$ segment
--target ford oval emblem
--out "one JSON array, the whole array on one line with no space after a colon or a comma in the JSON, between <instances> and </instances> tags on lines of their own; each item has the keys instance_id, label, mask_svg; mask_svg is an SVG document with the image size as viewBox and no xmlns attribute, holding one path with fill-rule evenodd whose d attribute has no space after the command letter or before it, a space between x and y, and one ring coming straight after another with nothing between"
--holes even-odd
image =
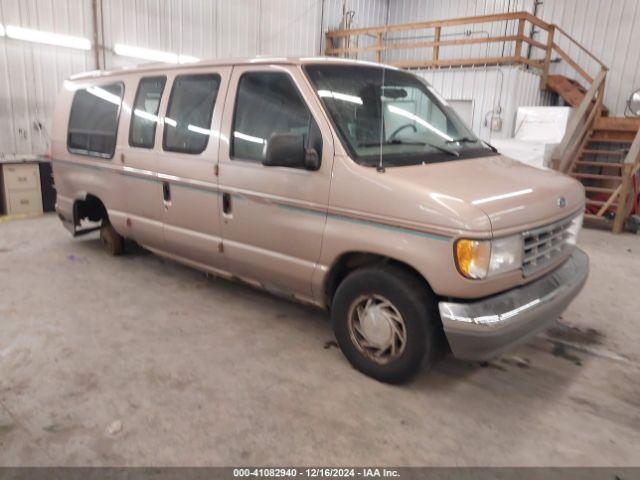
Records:
<instances>
[{"instance_id":1,"label":"ford oval emblem","mask_svg":"<svg viewBox=\"0 0 640 480\"><path fill-rule=\"evenodd\" d=\"M565 197L562 197L562 196L558 198L557 203L558 207L560 208L564 208L566 205L566 201Z\"/></svg>"}]
</instances>

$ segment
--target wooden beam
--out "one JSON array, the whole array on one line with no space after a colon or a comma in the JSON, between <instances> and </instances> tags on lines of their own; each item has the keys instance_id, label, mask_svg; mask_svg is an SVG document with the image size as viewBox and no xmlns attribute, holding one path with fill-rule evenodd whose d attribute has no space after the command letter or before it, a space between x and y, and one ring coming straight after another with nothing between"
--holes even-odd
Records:
<instances>
[{"instance_id":1,"label":"wooden beam","mask_svg":"<svg viewBox=\"0 0 640 480\"><path fill-rule=\"evenodd\" d=\"M480 57L482 58L461 59L443 59L436 61L404 61L390 62L389 64L396 67L409 69L420 68L450 67L477 66L483 66L506 65L518 63L516 57Z\"/></svg>"},{"instance_id":2,"label":"wooden beam","mask_svg":"<svg viewBox=\"0 0 640 480\"><path fill-rule=\"evenodd\" d=\"M552 25L547 32L547 41L545 51L545 56L544 60L543 71L540 81L540 90L546 89L549 73L549 69L552 51L553 43L554 31L554 26Z\"/></svg>"},{"instance_id":3,"label":"wooden beam","mask_svg":"<svg viewBox=\"0 0 640 480\"><path fill-rule=\"evenodd\" d=\"M461 39L437 41L401 42L390 43L379 45L378 44L359 47L352 47L334 48L327 50L327 54L333 54L352 53L385 50L395 50L421 48L455 46L490 43L496 43L514 41L518 40L519 36L502 36L498 37L484 37Z\"/></svg>"},{"instance_id":4,"label":"wooden beam","mask_svg":"<svg viewBox=\"0 0 640 480\"><path fill-rule=\"evenodd\" d=\"M614 203L622 188L622 185L619 185L614 191L609 198L599 210L596 214L596 216L601 217L611 206Z\"/></svg>"},{"instance_id":5,"label":"wooden beam","mask_svg":"<svg viewBox=\"0 0 640 480\"><path fill-rule=\"evenodd\" d=\"M327 32L327 36L332 37L339 37L394 32L412 30L418 30L431 29L437 27L447 27L464 25L496 22L512 20L516 20L523 18L533 23L546 30L550 25L542 21L536 17L526 12L509 12L511 13L496 14L431 21L400 24L344 30L338 30Z\"/></svg>"},{"instance_id":6,"label":"wooden beam","mask_svg":"<svg viewBox=\"0 0 640 480\"><path fill-rule=\"evenodd\" d=\"M438 61L439 59L439 51L441 43L440 41L441 39L441 26L437 26L436 28L435 26L435 42L433 42L438 44L433 46L432 60L434 61Z\"/></svg>"},{"instance_id":7,"label":"wooden beam","mask_svg":"<svg viewBox=\"0 0 640 480\"><path fill-rule=\"evenodd\" d=\"M515 54L514 52L515 57L521 59L522 57L522 46L524 35L525 21L522 17L518 22L518 31L516 45L515 50Z\"/></svg>"},{"instance_id":8,"label":"wooden beam","mask_svg":"<svg viewBox=\"0 0 640 480\"><path fill-rule=\"evenodd\" d=\"M520 63L523 63L532 67L539 68L541 69L544 68L544 60L529 59L525 57L522 57L518 59Z\"/></svg>"},{"instance_id":9,"label":"wooden beam","mask_svg":"<svg viewBox=\"0 0 640 480\"><path fill-rule=\"evenodd\" d=\"M567 147L564 157L569 160L562 162L566 165L563 171L568 172L572 170L575 163L581 154L581 150L586 146L588 140L587 135L593 122L594 123L598 109L592 108L589 113L585 121L580 126L577 134L572 142Z\"/></svg>"},{"instance_id":10,"label":"wooden beam","mask_svg":"<svg viewBox=\"0 0 640 480\"><path fill-rule=\"evenodd\" d=\"M580 126L584 123L591 112L589 110L601 84L606 79L606 70L602 69L599 73L587 92L579 106L574 111L568 122L565 134L560 144L554 151L552 159L557 162L560 171L566 172L568 165L566 161L566 154L568 147L576 142L576 138L580 133Z\"/></svg>"},{"instance_id":11,"label":"wooden beam","mask_svg":"<svg viewBox=\"0 0 640 480\"><path fill-rule=\"evenodd\" d=\"M529 37L525 36L524 38L523 36L523 41L537 48L544 50L547 48L546 44L535 40Z\"/></svg>"},{"instance_id":12,"label":"wooden beam","mask_svg":"<svg viewBox=\"0 0 640 480\"><path fill-rule=\"evenodd\" d=\"M377 37L377 45L376 56L376 60L379 64L382 60L382 54L383 38L383 34L378 32Z\"/></svg>"},{"instance_id":13,"label":"wooden beam","mask_svg":"<svg viewBox=\"0 0 640 480\"><path fill-rule=\"evenodd\" d=\"M629 163L625 163L621 187L619 194L618 204L612 230L614 234L618 234L622 232L624 227L624 221L626 217L627 199L631 185L632 173L634 165Z\"/></svg>"},{"instance_id":14,"label":"wooden beam","mask_svg":"<svg viewBox=\"0 0 640 480\"><path fill-rule=\"evenodd\" d=\"M552 47L560 56L564 60L579 74L589 83L593 83L593 78L572 59L564 50L560 48L557 44L553 43Z\"/></svg>"},{"instance_id":15,"label":"wooden beam","mask_svg":"<svg viewBox=\"0 0 640 480\"><path fill-rule=\"evenodd\" d=\"M590 51L579 42L572 36L560 27L556 25L555 28L556 30L565 36L579 48L584 52L591 58L597 62L603 69L608 70L607 66L598 58Z\"/></svg>"}]
</instances>

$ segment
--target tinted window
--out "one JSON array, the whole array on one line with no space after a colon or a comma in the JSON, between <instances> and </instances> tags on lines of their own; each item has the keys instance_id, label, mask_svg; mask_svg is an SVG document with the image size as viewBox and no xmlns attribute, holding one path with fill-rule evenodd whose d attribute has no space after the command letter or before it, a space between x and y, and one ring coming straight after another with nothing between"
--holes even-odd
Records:
<instances>
[{"instance_id":1,"label":"tinted window","mask_svg":"<svg viewBox=\"0 0 640 480\"><path fill-rule=\"evenodd\" d=\"M156 126L158 119L158 112L162 95L166 81L166 77L150 77L141 79L137 91L131 120L129 142L131 146L146 148L153 148L155 141Z\"/></svg>"},{"instance_id":2,"label":"tinted window","mask_svg":"<svg viewBox=\"0 0 640 480\"><path fill-rule=\"evenodd\" d=\"M192 75L178 76L174 81L165 120L163 146L164 150L195 154L203 152L207 145L211 131L210 127L213 110L219 87L220 79L218 75L210 74L206 75Z\"/></svg>"},{"instance_id":3,"label":"tinted window","mask_svg":"<svg viewBox=\"0 0 640 480\"><path fill-rule=\"evenodd\" d=\"M68 130L68 148L71 152L110 158L114 155L115 148L119 114L124 88L123 83L115 83L110 85L93 86L76 91L72 104Z\"/></svg>"},{"instance_id":4,"label":"tinted window","mask_svg":"<svg viewBox=\"0 0 640 480\"><path fill-rule=\"evenodd\" d=\"M236 100L231 148L231 155L235 158L261 162L265 157L267 144L271 136L276 133L291 133L304 135L304 142L307 147L311 146L321 153L321 138L320 133L307 107L287 73L268 73L247 73L242 76L239 83Z\"/></svg>"}]
</instances>

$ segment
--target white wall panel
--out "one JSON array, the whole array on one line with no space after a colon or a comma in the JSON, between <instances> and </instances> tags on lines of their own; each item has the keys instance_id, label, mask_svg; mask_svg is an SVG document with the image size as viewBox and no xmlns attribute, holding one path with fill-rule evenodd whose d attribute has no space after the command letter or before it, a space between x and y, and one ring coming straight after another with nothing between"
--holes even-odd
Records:
<instances>
[{"instance_id":1,"label":"white wall panel","mask_svg":"<svg viewBox=\"0 0 640 480\"><path fill-rule=\"evenodd\" d=\"M325 0L323 3L323 32L344 28L344 24L342 24L343 12L352 12L352 20L349 28L358 28L383 25L387 23L389 11L388 7L394 0ZM350 46L365 46L374 44L376 39L369 37L361 36L351 42ZM358 56L358 59L371 61L375 59L375 54L371 52L367 52ZM324 52L325 42L323 37L322 42L322 52Z\"/></svg>"},{"instance_id":2,"label":"white wall panel","mask_svg":"<svg viewBox=\"0 0 640 480\"><path fill-rule=\"evenodd\" d=\"M482 139L489 141L493 138L510 138L513 134L517 108L521 106L532 106L549 105L549 95L542 93L539 89L539 76L528 70L517 67L489 67L472 69L434 69L415 72L426 80L447 100L465 100L473 102L473 117L471 126L473 131ZM493 132L485 121L490 119L492 113L499 111L504 124L500 131Z\"/></svg>"},{"instance_id":3,"label":"white wall panel","mask_svg":"<svg viewBox=\"0 0 640 480\"><path fill-rule=\"evenodd\" d=\"M93 53L89 52L56 47L14 40L0 36L0 155L6 153L41 153L46 150L50 119L52 115L56 96L64 79L77 72L94 69ZM30 0L24 1L0 0L0 23L35 29L91 38L92 33L90 6L90 0ZM38 127L42 124L44 131Z\"/></svg>"},{"instance_id":4,"label":"white wall panel","mask_svg":"<svg viewBox=\"0 0 640 480\"><path fill-rule=\"evenodd\" d=\"M543 20L559 25L604 62L609 68L605 97L605 104L614 115L624 115L626 101L634 90L640 88L640 30L637 25L640 20L640 2L636 0L545 0L538 13ZM582 65L587 65L590 75L597 71L598 66L576 47L571 47L570 52ZM569 68L562 66L558 72L576 77ZM560 39L560 45L568 48L568 41Z\"/></svg>"}]
</instances>

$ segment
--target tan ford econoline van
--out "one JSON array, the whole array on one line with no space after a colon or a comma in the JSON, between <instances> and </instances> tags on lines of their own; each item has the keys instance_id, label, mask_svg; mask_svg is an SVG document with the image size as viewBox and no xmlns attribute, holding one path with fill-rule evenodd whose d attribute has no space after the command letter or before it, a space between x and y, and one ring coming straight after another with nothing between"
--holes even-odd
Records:
<instances>
[{"instance_id":1,"label":"tan ford econoline van","mask_svg":"<svg viewBox=\"0 0 640 480\"><path fill-rule=\"evenodd\" d=\"M491 358L554 321L583 287L588 273L588 257L574 245L583 220L584 194L581 184L557 172L535 169L504 157L478 139L427 83L410 73L376 64L321 58L203 62L187 66L156 65L124 71L90 73L70 79L59 96L54 121L53 159L58 215L75 236L91 229L87 221L101 222L101 238L108 253L119 254L129 238L155 253L218 275L235 278L329 309L338 343L349 361L360 371L383 381L399 382L433 360L443 333L455 357L476 361Z\"/></svg>"}]
</instances>

